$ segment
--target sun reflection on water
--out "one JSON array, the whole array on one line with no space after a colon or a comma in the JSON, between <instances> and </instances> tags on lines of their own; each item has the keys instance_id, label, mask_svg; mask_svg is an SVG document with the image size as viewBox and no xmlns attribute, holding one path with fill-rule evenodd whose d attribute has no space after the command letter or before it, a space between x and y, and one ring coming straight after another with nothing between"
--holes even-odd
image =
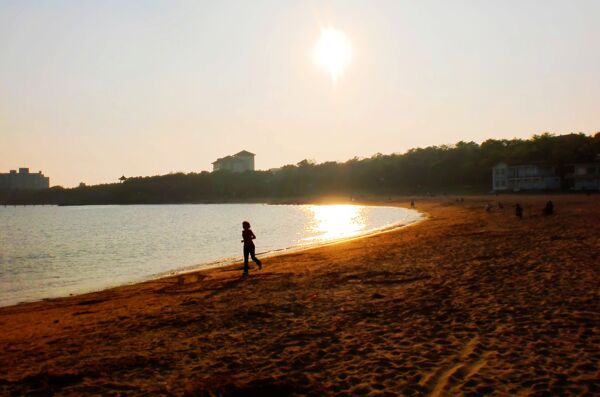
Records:
<instances>
[{"instance_id":1,"label":"sun reflection on water","mask_svg":"<svg viewBox=\"0 0 600 397\"><path fill-rule=\"evenodd\" d=\"M306 240L325 239L335 239L353 236L361 232L366 226L366 219L364 213L364 207L352 205L320 205L318 206L307 206L308 210L312 212L313 216L313 220L308 224L307 231L314 235Z\"/></svg>"}]
</instances>

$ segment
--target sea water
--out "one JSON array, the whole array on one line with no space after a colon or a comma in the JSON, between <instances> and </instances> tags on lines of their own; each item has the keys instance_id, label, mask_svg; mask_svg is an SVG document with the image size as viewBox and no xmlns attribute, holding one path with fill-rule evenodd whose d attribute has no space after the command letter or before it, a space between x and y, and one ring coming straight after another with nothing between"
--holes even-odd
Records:
<instances>
[{"instance_id":1,"label":"sea water","mask_svg":"<svg viewBox=\"0 0 600 397\"><path fill-rule=\"evenodd\" d=\"M0 207L0 307L21 302L94 291L118 285L137 282L192 268L203 268L242 259L241 221L249 221L256 236L257 253L270 253L288 249L321 244L352 237L389 227L412 223L422 217L418 212L402 208L352 205L276 205L254 204L191 204L179 205L75 206L71 207L37 206Z\"/></svg>"}]
</instances>

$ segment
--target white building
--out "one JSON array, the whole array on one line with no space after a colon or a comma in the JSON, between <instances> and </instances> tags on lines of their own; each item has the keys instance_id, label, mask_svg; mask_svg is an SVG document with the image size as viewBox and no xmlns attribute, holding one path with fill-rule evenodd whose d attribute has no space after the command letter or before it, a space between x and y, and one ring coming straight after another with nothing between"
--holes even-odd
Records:
<instances>
[{"instance_id":1,"label":"white building","mask_svg":"<svg viewBox=\"0 0 600 397\"><path fill-rule=\"evenodd\" d=\"M37 190L49 188L49 177L44 176L40 170L38 173L29 173L29 168L19 168L18 174L16 170L12 170L8 173L0 173L0 190L4 191L25 190Z\"/></svg>"},{"instance_id":2,"label":"white building","mask_svg":"<svg viewBox=\"0 0 600 397\"><path fill-rule=\"evenodd\" d=\"M544 164L526 164L510 165L502 161L492 168L493 191L511 191L534 190L556 190L561 188L560 178L556 173L556 167Z\"/></svg>"},{"instance_id":3,"label":"white building","mask_svg":"<svg viewBox=\"0 0 600 397\"><path fill-rule=\"evenodd\" d=\"M227 170L233 172L254 171L255 167L255 154L244 150L236 154L217 159L216 161L212 163L213 167L213 171L223 170Z\"/></svg>"},{"instance_id":4,"label":"white building","mask_svg":"<svg viewBox=\"0 0 600 397\"><path fill-rule=\"evenodd\" d=\"M566 178L570 183L572 190L600 191L600 162L591 162L589 163L580 163L571 165L572 169L571 172L566 175Z\"/></svg>"}]
</instances>

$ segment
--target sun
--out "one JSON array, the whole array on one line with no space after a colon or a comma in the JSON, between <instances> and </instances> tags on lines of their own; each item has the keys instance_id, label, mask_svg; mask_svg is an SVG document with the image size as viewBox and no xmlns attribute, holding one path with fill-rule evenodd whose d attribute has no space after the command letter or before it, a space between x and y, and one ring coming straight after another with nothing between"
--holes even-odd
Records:
<instances>
[{"instance_id":1,"label":"sun","mask_svg":"<svg viewBox=\"0 0 600 397\"><path fill-rule=\"evenodd\" d=\"M313 56L314 63L330 73L333 83L337 82L352 59L352 47L350 41L344 32L332 27L323 28L314 49Z\"/></svg>"}]
</instances>

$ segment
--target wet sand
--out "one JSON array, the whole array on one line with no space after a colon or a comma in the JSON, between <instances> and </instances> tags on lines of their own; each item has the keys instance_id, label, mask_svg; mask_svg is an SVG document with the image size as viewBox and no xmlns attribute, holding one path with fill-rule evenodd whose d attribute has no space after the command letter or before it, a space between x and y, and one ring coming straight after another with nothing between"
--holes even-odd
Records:
<instances>
[{"instance_id":1,"label":"wet sand","mask_svg":"<svg viewBox=\"0 0 600 397\"><path fill-rule=\"evenodd\" d=\"M360 395L379 396L410 395L591 395L600 393L600 196L553 196L557 213L549 218L540 215L547 196L517 197L525 206L525 218L520 221L513 214L514 197L499 196L506 208L486 213L483 206L495 197L467 198L461 205L452 198L417 199L417 208L429 214L429 219L407 228L264 260L262 272L251 266L251 277L241 279L241 264L83 295L0 308L0 395L189 395L212 396Z\"/></svg>"}]
</instances>

